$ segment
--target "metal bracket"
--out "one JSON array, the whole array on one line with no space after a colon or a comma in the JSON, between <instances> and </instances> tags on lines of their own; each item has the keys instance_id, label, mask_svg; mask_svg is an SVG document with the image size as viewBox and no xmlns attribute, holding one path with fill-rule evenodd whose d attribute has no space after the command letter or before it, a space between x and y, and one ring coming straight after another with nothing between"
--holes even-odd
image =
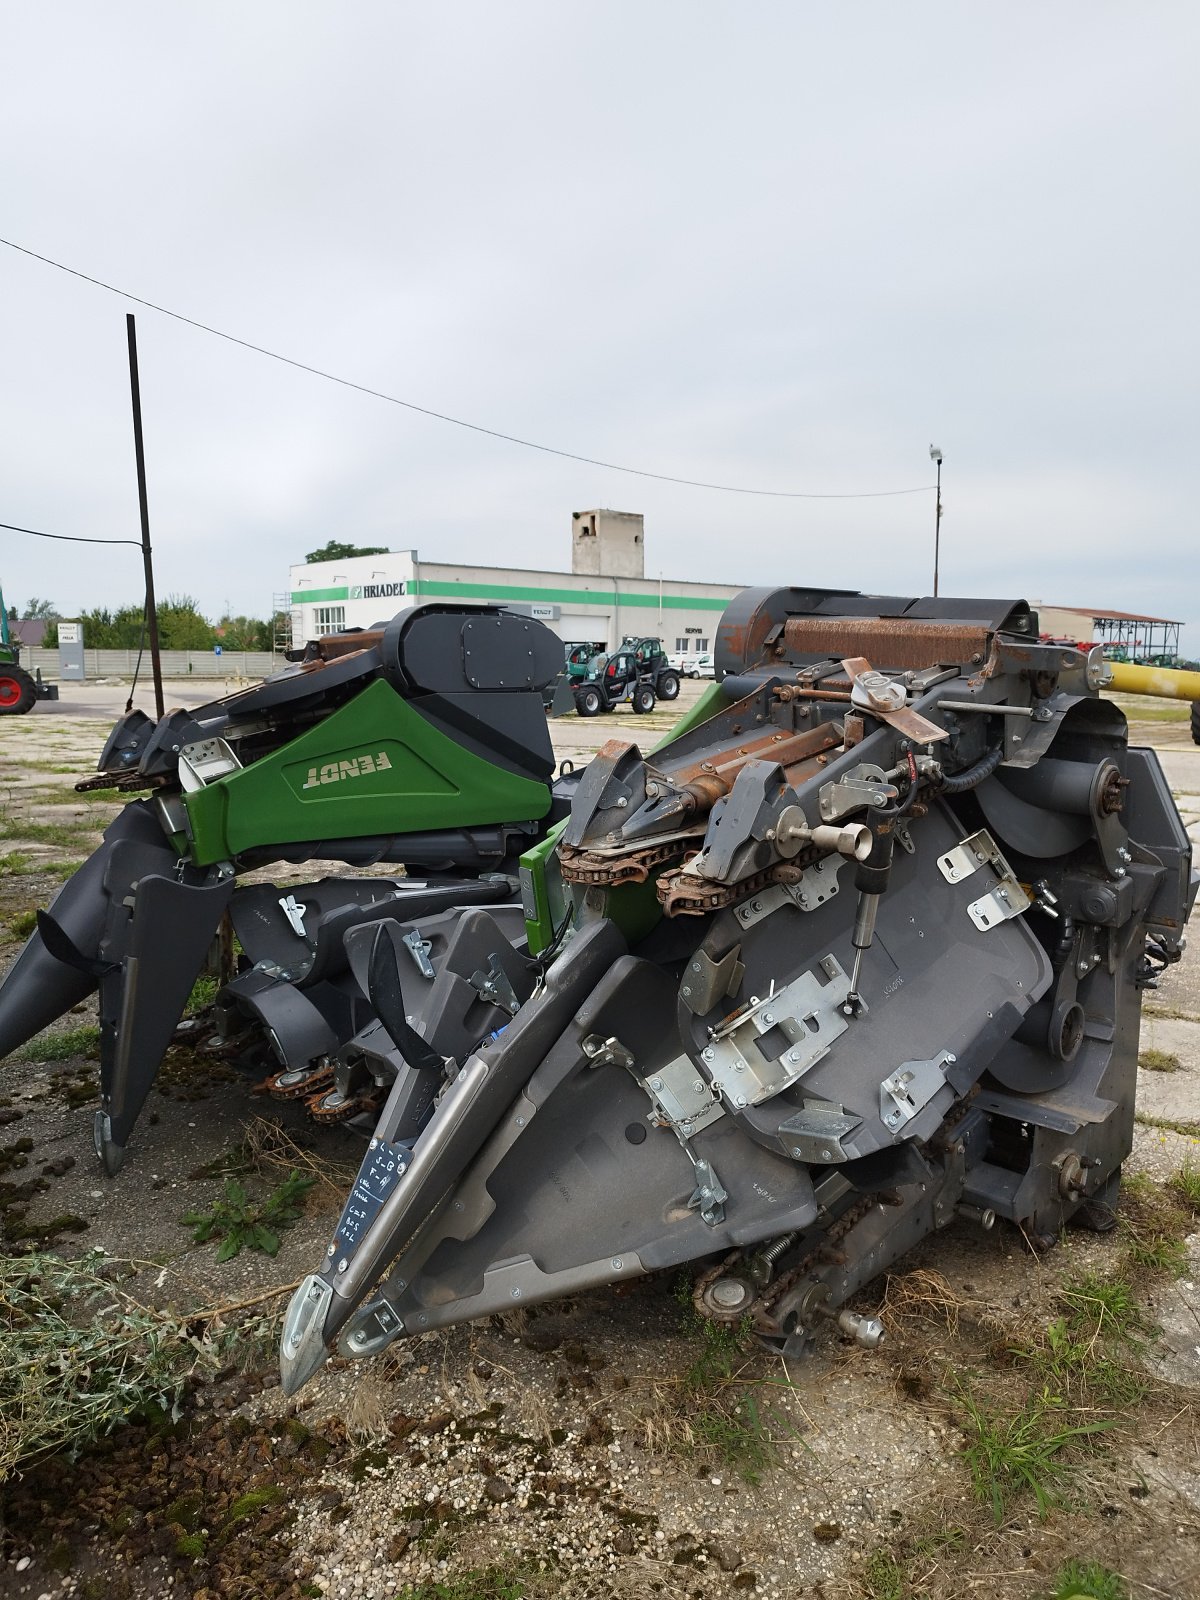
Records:
<instances>
[{"instance_id":1,"label":"metal bracket","mask_svg":"<svg viewBox=\"0 0 1200 1600\"><path fill-rule=\"evenodd\" d=\"M428 979L435 979L435 971L430 958L432 947L431 942L422 938L420 931L415 929L403 935L402 942L408 949L421 975Z\"/></svg>"},{"instance_id":2,"label":"metal bracket","mask_svg":"<svg viewBox=\"0 0 1200 1600\"><path fill-rule=\"evenodd\" d=\"M823 784L818 793L818 803L823 822L833 822L857 809L882 807L896 800L899 792L895 785L888 783L881 768L870 764L861 764L840 779Z\"/></svg>"},{"instance_id":3,"label":"metal bracket","mask_svg":"<svg viewBox=\"0 0 1200 1600\"><path fill-rule=\"evenodd\" d=\"M520 1009L520 1003L510 980L504 971L497 954L490 953L488 971L479 970L473 973L469 981L483 1000L513 1015Z\"/></svg>"},{"instance_id":4,"label":"metal bracket","mask_svg":"<svg viewBox=\"0 0 1200 1600\"><path fill-rule=\"evenodd\" d=\"M735 945L719 960L713 960L701 947L695 951L681 982L680 996L684 1004L696 1015L703 1015L726 996L732 993L740 986L744 973L744 966L740 959L740 945Z\"/></svg>"},{"instance_id":5,"label":"metal bracket","mask_svg":"<svg viewBox=\"0 0 1200 1600\"><path fill-rule=\"evenodd\" d=\"M719 1226L725 1220L724 1201L729 1197L711 1164L706 1160L693 1157L697 1185L688 1203L688 1209L698 1210L703 1221L711 1227Z\"/></svg>"},{"instance_id":6,"label":"metal bracket","mask_svg":"<svg viewBox=\"0 0 1200 1600\"><path fill-rule=\"evenodd\" d=\"M194 792L228 774L242 769L242 762L224 738L217 737L185 745L178 754L180 784L184 792Z\"/></svg>"},{"instance_id":7,"label":"metal bracket","mask_svg":"<svg viewBox=\"0 0 1200 1600\"><path fill-rule=\"evenodd\" d=\"M689 1138L723 1117L725 1112L710 1085L687 1056L680 1056L644 1080L644 1086L656 1108L650 1120L657 1122L665 1121L672 1126L681 1139Z\"/></svg>"},{"instance_id":8,"label":"metal bracket","mask_svg":"<svg viewBox=\"0 0 1200 1600\"><path fill-rule=\"evenodd\" d=\"M380 1352L404 1331L404 1322L385 1298L380 1297L363 1305L339 1340L339 1354L353 1358L369 1356Z\"/></svg>"},{"instance_id":9,"label":"metal bracket","mask_svg":"<svg viewBox=\"0 0 1200 1600\"><path fill-rule=\"evenodd\" d=\"M293 932L302 939L307 939L307 934L304 922L304 918L308 909L306 905L298 903L294 895L290 894L279 899L278 903Z\"/></svg>"},{"instance_id":10,"label":"metal bracket","mask_svg":"<svg viewBox=\"0 0 1200 1600\"><path fill-rule=\"evenodd\" d=\"M861 1125L862 1117L846 1113L841 1105L812 1099L805 1102L804 1108L779 1124L778 1134L792 1158L806 1163L841 1162L849 1159L843 1143L846 1137Z\"/></svg>"},{"instance_id":11,"label":"metal bracket","mask_svg":"<svg viewBox=\"0 0 1200 1600\"><path fill-rule=\"evenodd\" d=\"M957 1058L954 1054L943 1051L931 1060L915 1060L905 1062L880 1084L880 1117L889 1131L896 1132L914 1118L946 1083L944 1072L946 1066L954 1064Z\"/></svg>"},{"instance_id":12,"label":"metal bracket","mask_svg":"<svg viewBox=\"0 0 1200 1600\"><path fill-rule=\"evenodd\" d=\"M839 892L838 875L848 858L832 853L806 868L797 884L772 886L735 908L735 914L741 926L748 929L784 905L791 904L801 911L811 912Z\"/></svg>"},{"instance_id":13,"label":"metal bracket","mask_svg":"<svg viewBox=\"0 0 1200 1600\"><path fill-rule=\"evenodd\" d=\"M988 830L981 829L938 858L937 865L943 877L952 884L961 882L986 865L991 867L999 880L987 893L967 906L968 914L978 929L985 931L1020 914L1034 903L1015 877L1011 867Z\"/></svg>"},{"instance_id":14,"label":"metal bracket","mask_svg":"<svg viewBox=\"0 0 1200 1600\"><path fill-rule=\"evenodd\" d=\"M581 1049L592 1067L613 1065L629 1070L634 1069L635 1059L633 1053L624 1046L618 1038L611 1036L605 1039L593 1034L585 1037L581 1042Z\"/></svg>"},{"instance_id":15,"label":"metal bracket","mask_svg":"<svg viewBox=\"0 0 1200 1600\"><path fill-rule=\"evenodd\" d=\"M758 1104L788 1088L829 1052L831 1045L849 1026L842 1009L849 992L849 978L831 953L822 959L816 969L802 973L783 989L762 999L753 998L750 1005L710 1032L710 1042L700 1053L714 1088L736 1109ZM771 1035L783 1043L771 1057Z\"/></svg>"}]
</instances>

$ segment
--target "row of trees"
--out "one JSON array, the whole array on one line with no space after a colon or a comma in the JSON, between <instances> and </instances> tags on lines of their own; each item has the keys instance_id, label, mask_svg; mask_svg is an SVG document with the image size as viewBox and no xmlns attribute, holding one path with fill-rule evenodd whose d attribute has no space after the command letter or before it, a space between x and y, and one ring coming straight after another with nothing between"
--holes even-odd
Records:
<instances>
[{"instance_id":1,"label":"row of trees","mask_svg":"<svg viewBox=\"0 0 1200 1600\"><path fill-rule=\"evenodd\" d=\"M160 645L164 649L187 650L210 650L216 646L235 651L270 651L285 619L277 614L269 620L226 614L213 624L200 613L194 598L187 595L171 595L157 606ZM138 649L143 640L143 606L134 603L115 610L98 608L78 614L87 648ZM59 611L52 600L34 596L19 613L20 618L47 622L42 645L57 649ZM386 547L369 547L333 540L306 555L308 563L387 553ZM10 608L11 620L18 620L18 607Z\"/></svg>"},{"instance_id":2,"label":"row of trees","mask_svg":"<svg viewBox=\"0 0 1200 1600\"><path fill-rule=\"evenodd\" d=\"M157 605L159 639L162 649L206 651L218 646L231 651L272 651L278 618L268 620L225 614L216 624L203 616L192 596L171 595ZM115 609L97 608L79 613L85 645L89 648L138 649L143 640L143 607L137 603ZM58 617L53 608L35 614L27 607L24 615L48 618L42 645L50 649L58 646Z\"/></svg>"}]
</instances>

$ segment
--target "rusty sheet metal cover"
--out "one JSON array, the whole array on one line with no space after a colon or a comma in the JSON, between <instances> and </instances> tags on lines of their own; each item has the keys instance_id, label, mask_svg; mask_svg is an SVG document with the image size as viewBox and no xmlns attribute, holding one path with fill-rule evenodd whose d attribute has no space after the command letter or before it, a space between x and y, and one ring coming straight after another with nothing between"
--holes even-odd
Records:
<instances>
[{"instance_id":1,"label":"rusty sheet metal cover","mask_svg":"<svg viewBox=\"0 0 1200 1600\"><path fill-rule=\"evenodd\" d=\"M979 625L896 618L851 618L791 617L784 626L784 648L790 660L801 656L825 658L867 657L879 670L917 670L941 664L964 664L983 660L990 645L991 631Z\"/></svg>"}]
</instances>

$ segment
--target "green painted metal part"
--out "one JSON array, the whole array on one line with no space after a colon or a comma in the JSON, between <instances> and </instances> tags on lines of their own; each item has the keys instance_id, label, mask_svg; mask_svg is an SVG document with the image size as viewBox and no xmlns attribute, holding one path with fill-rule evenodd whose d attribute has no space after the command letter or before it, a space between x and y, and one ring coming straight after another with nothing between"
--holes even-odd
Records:
<instances>
[{"instance_id":1,"label":"green painted metal part","mask_svg":"<svg viewBox=\"0 0 1200 1600\"><path fill-rule=\"evenodd\" d=\"M542 819L552 803L549 785L511 774L465 749L430 724L384 681L379 679L324 720L266 757L184 796L191 832L191 857L198 866L237 857L242 851L266 845L423 832Z\"/></svg>"},{"instance_id":2,"label":"green painted metal part","mask_svg":"<svg viewBox=\"0 0 1200 1600\"><path fill-rule=\"evenodd\" d=\"M676 739L708 720L729 704L721 683L713 682L707 686L693 707L683 715L653 748L652 753L662 751Z\"/></svg>"},{"instance_id":3,"label":"green painted metal part","mask_svg":"<svg viewBox=\"0 0 1200 1600\"><path fill-rule=\"evenodd\" d=\"M556 845L569 820L565 818L547 832L546 837L520 857L520 878L528 944L530 955L538 955L551 944L565 910L565 895L561 877L556 868Z\"/></svg>"}]
</instances>

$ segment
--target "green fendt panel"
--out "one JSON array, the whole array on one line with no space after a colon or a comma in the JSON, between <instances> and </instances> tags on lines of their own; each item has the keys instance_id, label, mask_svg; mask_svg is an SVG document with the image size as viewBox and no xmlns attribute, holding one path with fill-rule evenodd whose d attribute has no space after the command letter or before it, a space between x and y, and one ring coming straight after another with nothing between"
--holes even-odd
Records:
<instances>
[{"instance_id":1,"label":"green fendt panel","mask_svg":"<svg viewBox=\"0 0 1200 1600\"><path fill-rule=\"evenodd\" d=\"M376 681L337 711L269 756L183 796L192 834L191 857L198 866L236 857L244 850L265 845L421 832L541 819L551 807L549 786L505 771L465 749L432 726L384 681Z\"/></svg>"}]
</instances>

